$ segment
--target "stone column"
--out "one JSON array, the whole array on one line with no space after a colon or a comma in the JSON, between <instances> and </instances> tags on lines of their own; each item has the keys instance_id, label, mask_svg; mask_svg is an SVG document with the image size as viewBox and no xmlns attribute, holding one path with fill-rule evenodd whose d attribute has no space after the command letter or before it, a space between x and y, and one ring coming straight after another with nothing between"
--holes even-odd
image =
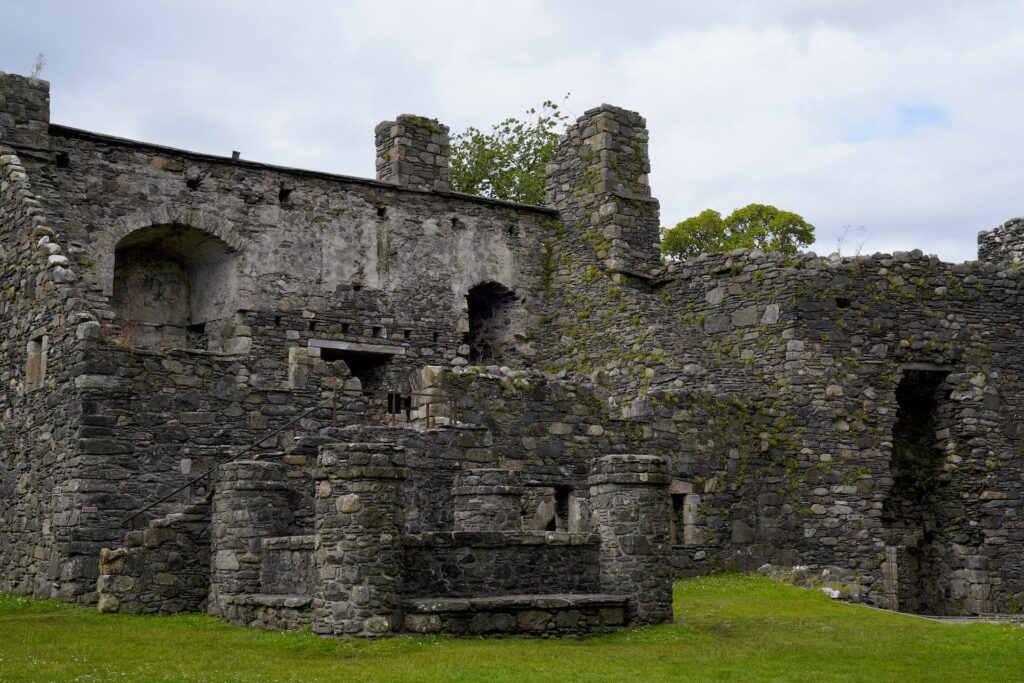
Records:
<instances>
[{"instance_id":1,"label":"stone column","mask_svg":"<svg viewBox=\"0 0 1024 683\"><path fill-rule=\"evenodd\" d=\"M436 120L402 113L395 121L384 121L375 128L377 179L416 189L447 191L449 187L449 129Z\"/></svg>"},{"instance_id":2,"label":"stone column","mask_svg":"<svg viewBox=\"0 0 1024 683\"><path fill-rule=\"evenodd\" d=\"M453 491L454 525L455 531L522 531L523 525L521 505L523 490L517 473L502 469L486 468L456 473Z\"/></svg>"},{"instance_id":3,"label":"stone column","mask_svg":"<svg viewBox=\"0 0 1024 683\"><path fill-rule=\"evenodd\" d=\"M633 624L652 624L670 620L672 615L672 596L669 533L670 499L668 487L671 481L665 461L660 457L648 455L614 454L599 458L593 465L589 480L594 526L601 538L600 571L602 590L609 593L630 596L629 619Z\"/></svg>"},{"instance_id":4,"label":"stone column","mask_svg":"<svg viewBox=\"0 0 1024 683\"><path fill-rule=\"evenodd\" d=\"M409 476L403 448L379 443L335 443L322 446L318 462L320 467L315 504L315 561L317 573L314 594L313 631L319 634L346 637L382 637L400 631L402 626L400 601L403 579L403 548L401 536L404 524L404 482Z\"/></svg>"},{"instance_id":5,"label":"stone column","mask_svg":"<svg viewBox=\"0 0 1024 683\"><path fill-rule=\"evenodd\" d=\"M287 497L286 468L281 463L242 460L223 464L220 468L213 498L211 560L209 613L220 614L222 610L220 595L260 593L261 538L283 535L287 529L290 513Z\"/></svg>"}]
</instances>

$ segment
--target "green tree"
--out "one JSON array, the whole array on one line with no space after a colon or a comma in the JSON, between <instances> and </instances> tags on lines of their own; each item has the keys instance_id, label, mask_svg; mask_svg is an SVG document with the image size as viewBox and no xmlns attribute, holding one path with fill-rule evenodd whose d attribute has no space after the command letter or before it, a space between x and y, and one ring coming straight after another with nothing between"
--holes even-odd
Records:
<instances>
[{"instance_id":1,"label":"green tree","mask_svg":"<svg viewBox=\"0 0 1024 683\"><path fill-rule=\"evenodd\" d=\"M750 248L788 253L794 253L813 242L815 228L798 214L781 210L771 205L751 204L736 210L723 219L717 211L708 209L695 216L682 221L672 228L662 228L661 252L672 259L685 259L707 252L723 251L739 248Z\"/></svg>"},{"instance_id":2,"label":"green tree","mask_svg":"<svg viewBox=\"0 0 1024 683\"><path fill-rule=\"evenodd\" d=\"M547 100L538 109L532 108L527 111L525 120L511 117L493 126L489 134L472 126L453 138L450 149L450 187L455 191L529 204L542 205L545 200L545 167L554 157L559 137L569 118L556 103Z\"/></svg>"}]
</instances>

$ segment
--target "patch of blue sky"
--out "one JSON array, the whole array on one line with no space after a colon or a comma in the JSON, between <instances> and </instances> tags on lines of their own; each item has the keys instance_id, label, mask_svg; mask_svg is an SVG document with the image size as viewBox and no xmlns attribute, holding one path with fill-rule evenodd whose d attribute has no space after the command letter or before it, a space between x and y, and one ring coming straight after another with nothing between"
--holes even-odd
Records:
<instances>
[{"instance_id":1,"label":"patch of blue sky","mask_svg":"<svg viewBox=\"0 0 1024 683\"><path fill-rule=\"evenodd\" d=\"M858 143L906 137L925 127L946 127L950 125L949 112L943 108L927 105L898 105L884 114L866 114L859 116L842 117L839 122L839 136L845 141Z\"/></svg>"}]
</instances>

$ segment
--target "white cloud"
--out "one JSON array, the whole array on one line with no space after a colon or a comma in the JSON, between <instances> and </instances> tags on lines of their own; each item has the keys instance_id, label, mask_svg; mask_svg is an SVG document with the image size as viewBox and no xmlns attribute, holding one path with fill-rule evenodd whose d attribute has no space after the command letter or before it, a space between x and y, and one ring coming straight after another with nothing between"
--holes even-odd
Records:
<instances>
[{"instance_id":1,"label":"white cloud","mask_svg":"<svg viewBox=\"0 0 1024 683\"><path fill-rule=\"evenodd\" d=\"M361 175L373 173L372 127L377 121L405 111L436 116L457 131L470 124L484 126L571 90L570 109L578 113L603 101L635 109L646 115L652 135L652 184L667 225L710 206L725 212L753 200L799 212L818 226L819 252L832 251L843 225L864 226L871 233L865 251L921 248L950 260L974 258L975 233L1021 213L1020 111L1024 110L1024 43L1018 39L1024 8L1018 2L822 2L807 1L692 3L551 2L308 2L65 3L45 0L3 8L15 37L0 44L0 70L26 72L38 50L47 53L55 122L224 155L237 148L248 159Z\"/></svg>"}]
</instances>

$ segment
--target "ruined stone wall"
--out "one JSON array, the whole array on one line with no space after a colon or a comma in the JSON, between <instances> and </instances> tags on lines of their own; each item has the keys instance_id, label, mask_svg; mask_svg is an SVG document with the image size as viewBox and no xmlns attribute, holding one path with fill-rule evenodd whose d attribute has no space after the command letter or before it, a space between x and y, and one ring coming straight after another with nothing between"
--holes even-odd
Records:
<instances>
[{"instance_id":1,"label":"ruined stone wall","mask_svg":"<svg viewBox=\"0 0 1024 683\"><path fill-rule=\"evenodd\" d=\"M240 444L280 424L331 391L370 392L362 405L342 405L342 422L371 422L384 407L388 388L402 388L408 373L425 362L466 363L467 292L481 282L499 282L515 294L507 362L532 356L525 312L540 276L537 242L551 211L416 189L397 175L386 183L274 168L131 142L49 125L47 83L5 75L0 78L0 143L4 156L3 240L5 351L5 423L23 428L4 431L2 485L6 505L0 539L5 559L4 586L47 595L88 596L96 576L95 559L100 545L117 546L127 529L118 522L124 515L187 480L195 468L211 463L214 449ZM46 387L25 391L27 366L39 367L46 347ZM347 368L353 347L374 353L373 362ZM187 296L172 301L159 272L172 276Z\"/></svg>"},{"instance_id":2,"label":"ruined stone wall","mask_svg":"<svg viewBox=\"0 0 1024 683\"><path fill-rule=\"evenodd\" d=\"M713 566L752 568L763 562L833 567L882 604L881 566L887 544L911 549L905 564L929 564L914 571L931 575L934 611L980 610L982 592L989 604L1011 605L1022 588L1015 563L1022 537L1016 514L1021 469L1017 381L1021 368L1015 312L1020 298L1017 273L982 264L950 265L912 253L839 260L740 253L704 257L668 268L659 305L638 297L637 308L647 304L643 321L669 328L673 314L688 348L668 334L657 337L666 355L651 378L636 387L645 396L628 404L624 413L649 420L657 451L670 458L677 481L677 530L696 519L706 549L692 544L688 559L677 553L677 567L695 567L711 558ZM894 487L893 440L899 382L912 372L940 372L933 456L912 473L926 490L908 522L891 499L908 494Z\"/></svg>"},{"instance_id":3,"label":"ruined stone wall","mask_svg":"<svg viewBox=\"0 0 1024 683\"><path fill-rule=\"evenodd\" d=\"M60 209L60 228L73 245L98 308L109 305L114 286L114 258L118 244L165 226L189 227L219 241L233 263L230 285L238 291L222 317L206 324L199 342L210 350L233 350L248 344L237 337L258 338L282 330L300 334L300 342L313 338L400 347L389 376L397 379L424 360L447 363L468 352L462 344L468 325L465 296L471 287L485 281L498 282L515 291L521 305L527 305L540 277L538 236L552 214L545 210L362 180L278 168L187 153L53 127L52 147L67 158L65 164L43 166L46 199ZM258 313L258 326L238 335L233 329L249 311ZM521 353L531 353L520 329ZM114 317L111 322L118 333L125 321Z\"/></svg>"},{"instance_id":4,"label":"ruined stone wall","mask_svg":"<svg viewBox=\"0 0 1024 683\"><path fill-rule=\"evenodd\" d=\"M4 426L0 437L0 588L43 597L69 597L79 591L91 590L84 566L68 559L75 551L74 529L83 513L76 503L72 441L78 422L72 366L77 326L90 318L67 257L67 244L61 239L44 198L39 196L33 174L28 170L46 155L49 88L47 82L0 75L0 325L5 333L0 349L0 415Z\"/></svg>"},{"instance_id":5,"label":"ruined stone wall","mask_svg":"<svg viewBox=\"0 0 1024 683\"><path fill-rule=\"evenodd\" d=\"M978 256L979 260L992 263L1000 263L1019 264L1024 258L1024 218L1015 218L989 231L981 231L978 235Z\"/></svg>"},{"instance_id":6,"label":"ruined stone wall","mask_svg":"<svg viewBox=\"0 0 1024 683\"><path fill-rule=\"evenodd\" d=\"M123 547L104 549L100 552L97 586L99 611L141 614L167 614L204 611L210 587L210 521L209 506L203 503L152 521L145 529L127 533Z\"/></svg>"}]
</instances>

